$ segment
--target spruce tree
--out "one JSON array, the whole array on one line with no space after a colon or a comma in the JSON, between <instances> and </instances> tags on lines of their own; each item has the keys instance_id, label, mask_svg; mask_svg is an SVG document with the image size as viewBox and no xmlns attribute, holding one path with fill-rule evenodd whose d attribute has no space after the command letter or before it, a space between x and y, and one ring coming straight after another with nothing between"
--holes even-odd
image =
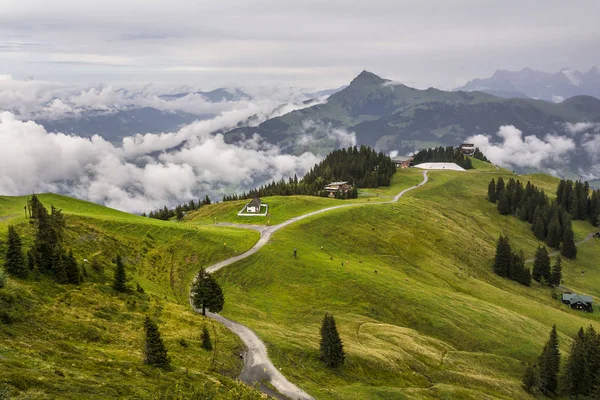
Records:
<instances>
[{"instance_id":1,"label":"spruce tree","mask_svg":"<svg viewBox=\"0 0 600 400\"><path fill-rule=\"evenodd\" d=\"M558 376L560 364L560 356L557 331L556 330L556 325L553 325L549 338L540 356L539 363L539 388L542 393L548 396L556 394L558 386Z\"/></svg>"},{"instance_id":2,"label":"spruce tree","mask_svg":"<svg viewBox=\"0 0 600 400\"><path fill-rule=\"evenodd\" d=\"M560 222L557 215L554 215L550 222L548 226L548 231L546 237L546 244L551 248L559 248L561 239L562 233Z\"/></svg>"},{"instance_id":3,"label":"spruce tree","mask_svg":"<svg viewBox=\"0 0 600 400\"><path fill-rule=\"evenodd\" d=\"M571 259L575 259L577 254L577 248L574 241L574 234L571 226L567 226L563 234L563 243L561 253L564 257Z\"/></svg>"},{"instance_id":4,"label":"spruce tree","mask_svg":"<svg viewBox=\"0 0 600 400\"><path fill-rule=\"evenodd\" d=\"M550 284L554 286L558 286L561 284L562 278L562 261L560 256L558 256L555 263L552 267L550 279Z\"/></svg>"},{"instance_id":5,"label":"spruce tree","mask_svg":"<svg viewBox=\"0 0 600 400\"><path fill-rule=\"evenodd\" d=\"M170 359L167 354L167 351L161 338L157 324L147 316L144 323L145 336L144 357L144 363L150 365L163 368L169 368L170 364Z\"/></svg>"},{"instance_id":6,"label":"spruce tree","mask_svg":"<svg viewBox=\"0 0 600 400\"><path fill-rule=\"evenodd\" d=\"M8 227L8 234L5 268L6 272L15 276L24 278L28 275L28 271L22 249L22 243L20 237L12 225Z\"/></svg>"},{"instance_id":7,"label":"spruce tree","mask_svg":"<svg viewBox=\"0 0 600 400\"><path fill-rule=\"evenodd\" d=\"M512 213L510 193L508 189L504 189L500 194L500 195L497 202L497 206L498 212L502 215L508 215Z\"/></svg>"},{"instance_id":8,"label":"spruce tree","mask_svg":"<svg viewBox=\"0 0 600 400\"><path fill-rule=\"evenodd\" d=\"M497 243L496 252L493 267L493 271L498 275L503 277L507 277L509 273L511 267L512 257L512 251L509 240L506 236L500 236Z\"/></svg>"},{"instance_id":9,"label":"spruce tree","mask_svg":"<svg viewBox=\"0 0 600 400\"><path fill-rule=\"evenodd\" d=\"M504 181L502 177L499 177L496 184L496 200L499 200L501 193L504 191L505 187Z\"/></svg>"},{"instance_id":10,"label":"spruce tree","mask_svg":"<svg viewBox=\"0 0 600 400\"><path fill-rule=\"evenodd\" d=\"M213 348L212 343L208 329L206 325L204 325L203 328L201 336L202 344L202 348L206 350L212 350Z\"/></svg>"},{"instance_id":11,"label":"spruce tree","mask_svg":"<svg viewBox=\"0 0 600 400\"><path fill-rule=\"evenodd\" d=\"M35 250L31 249L27 252L27 269L30 271L34 271L36 267L35 262L35 258L34 251Z\"/></svg>"},{"instance_id":12,"label":"spruce tree","mask_svg":"<svg viewBox=\"0 0 600 400\"><path fill-rule=\"evenodd\" d=\"M565 375L569 395L578 398L579 395L585 393L585 388L587 384L586 380L587 366L586 368L585 337L583 329L581 327L576 337L572 342L568 359L567 359Z\"/></svg>"},{"instance_id":13,"label":"spruce tree","mask_svg":"<svg viewBox=\"0 0 600 400\"><path fill-rule=\"evenodd\" d=\"M320 360L325 363L326 366L333 368L340 366L344 363L345 356L342 342L337 329L334 317L331 315L326 313L322 323L321 331L320 352Z\"/></svg>"},{"instance_id":14,"label":"spruce tree","mask_svg":"<svg viewBox=\"0 0 600 400\"><path fill-rule=\"evenodd\" d=\"M68 283L77 284L81 282L81 272L73 253L71 249L68 254L63 255L63 262Z\"/></svg>"},{"instance_id":15,"label":"spruce tree","mask_svg":"<svg viewBox=\"0 0 600 400\"><path fill-rule=\"evenodd\" d=\"M533 271L532 272L532 278L539 282L543 279L546 283L550 281L551 266L550 259L547 251L544 246L538 246L538 248L535 255Z\"/></svg>"},{"instance_id":16,"label":"spruce tree","mask_svg":"<svg viewBox=\"0 0 600 400\"><path fill-rule=\"evenodd\" d=\"M117 255L115 263L116 267L114 278L113 287L116 291L121 292L126 292L127 290L126 282L127 280L125 269L125 267L123 263L120 255Z\"/></svg>"},{"instance_id":17,"label":"spruce tree","mask_svg":"<svg viewBox=\"0 0 600 400\"><path fill-rule=\"evenodd\" d=\"M192 285L191 291L192 297L192 303L195 308L202 310L202 315L206 315L206 308L211 312L216 313L220 312L223 308L224 304L224 298L221 287L219 286L214 277L203 269L201 269L198 274Z\"/></svg>"},{"instance_id":18,"label":"spruce tree","mask_svg":"<svg viewBox=\"0 0 600 400\"><path fill-rule=\"evenodd\" d=\"M531 392L531 389L537 386L538 384L538 377L536 369L534 365L529 364L526 369L524 375L522 379L522 382L524 387L527 392Z\"/></svg>"},{"instance_id":19,"label":"spruce tree","mask_svg":"<svg viewBox=\"0 0 600 400\"><path fill-rule=\"evenodd\" d=\"M489 184L488 186L488 190L487 197L488 201L493 202L491 203L496 203L496 184L494 179L492 179Z\"/></svg>"},{"instance_id":20,"label":"spruce tree","mask_svg":"<svg viewBox=\"0 0 600 400\"><path fill-rule=\"evenodd\" d=\"M545 240L546 236L544 222L539 212L538 214L534 221L533 228L534 235L535 235L537 239L541 240Z\"/></svg>"}]
</instances>

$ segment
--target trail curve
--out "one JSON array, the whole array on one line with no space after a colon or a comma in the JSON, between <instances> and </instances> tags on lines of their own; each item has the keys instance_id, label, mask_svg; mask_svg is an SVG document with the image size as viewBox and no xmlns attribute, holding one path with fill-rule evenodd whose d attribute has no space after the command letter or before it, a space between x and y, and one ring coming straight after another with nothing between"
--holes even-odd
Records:
<instances>
[{"instance_id":1,"label":"trail curve","mask_svg":"<svg viewBox=\"0 0 600 400\"><path fill-rule=\"evenodd\" d=\"M244 366L240 378L244 382L251 385L258 381L261 386L261 390L267 394L278 398L300 400L314 400L314 398L292 383L274 366L268 356L265 345L252 330L245 326L217 314L207 312L206 315L210 318L225 325L230 331L239 336L246 347L246 353L244 359ZM395 203L408 192L422 186L428 182L427 169L423 174L423 181L417 185L403 190L390 201L374 203L352 203L329 207L292 218L277 225L263 227L248 225L222 224L222 225L256 230L260 232L260 238L252 248L241 254L219 262L206 268L207 272L212 273L254 254L268 243L273 233L291 224L306 218L333 210L349 207ZM194 310L200 314L202 310L194 307L190 292L189 301ZM265 380L280 393L274 393L268 386L264 385Z\"/></svg>"}]
</instances>

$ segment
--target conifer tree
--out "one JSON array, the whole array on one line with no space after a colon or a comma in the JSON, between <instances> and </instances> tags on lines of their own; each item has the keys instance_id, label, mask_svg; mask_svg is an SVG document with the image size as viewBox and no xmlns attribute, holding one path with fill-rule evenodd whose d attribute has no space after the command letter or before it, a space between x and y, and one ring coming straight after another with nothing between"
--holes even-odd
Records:
<instances>
[{"instance_id":1,"label":"conifer tree","mask_svg":"<svg viewBox=\"0 0 600 400\"><path fill-rule=\"evenodd\" d=\"M162 340L157 324L147 316L144 323L145 336L144 357L144 363L150 365L167 369L170 365L170 359L167 354L167 351Z\"/></svg>"},{"instance_id":2,"label":"conifer tree","mask_svg":"<svg viewBox=\"0 0 600 400\"><path fill-rule=\"evenodd\" d=\"M558 256L555 263L552 267L550 279L550 285L557 286L561 284L562 278L562 261L560 256Z\"/></svg>"},{"instance_id":3,"label":"conifer tree","mask_svg":"<svg viewBox=\"0 0 600 400\"><path fill-rule=\"evenodd\" d=\"M497 243L496 252L493 267L493 271L498 275L503 277L507 277L509 273L511 262L512 255L512 251L509 240L506 236L500 236Z\"/></svg>"},{"instance_id":4,"label":"conifer tree","mask_svg":"<svg viewBox=\"0 0 600 400\"><path fill-rule=\"evenodd\" d=\"M557 215L554 215L550 222L548 226L548 231L546 237L546 243L549 247L554 248L559 248L560 244L562 233L560 222Z\"/></svg>"},{"instance_id":5,"label":"conifer tree","mask_svg":"<svg viewBox=\"0 0 600 400\"><path fill-rule=\"evenodd\" d=\"M580 329L576 337L571 344L570 353L566 365L566 371L565 376L567 384L567 388L570 396L577 398L580 394L584 394L587 383L587 379L586 374L587 372L585 346L585 335L582 327Z\"/></svg>"},{"instance_id":6,"label":"conifer tree","mask_svg":"<svg viewBox=\"0 0 600 400\"><path fill-rule=\"evenodd\" d=\"M81 272L73 253L71 249L68 254L63 254L63 262L68 283L77 284L81 282Z\"/></svg>"},{"instance_id":7,"label":"conifer tree","mask_svg":"<svg viewBox=\"0 0 600 400\"><path fill-rule=\"evenodd\" d=\"M504 189L500 194L498 198L497 205L498 212L502 215L508 215L512 213L511 202L510 193L508 189Z\"/></svg>"},{"instance_id":8,"label":"conifer tree","mask_svg":"<svg viewBox=\"0 0 600 400\"><path fill-rule=\"evenodd\" d=\"M126 292L127 290L126 282L127 280L125 268L120 255L117 255L115 263L116 264L116 268L114 277L113 288L119 292Z\"/></svg>"},{"instance_id":9,"label":"conifer tree","mask_svg":"<svg viewBox=\"0 0 600 400\"><path fill-rule=\"evenodd\" d=\"M8 227L8 234L5 268L6 272L15 276L23 278L27 276L28 272L24 256L22 250L22 242L20 237L12 225Z\"/></svg>"},{"instance_id":10,"label":"conifer tree","mask_svg":"<svg viewBox=\"0 0 600 400\"><path fill-rule=\"evenodd\" d=\"M333 368L340 366L344 363L345 355L342 342L337 329L334 317L331 315L326 313L322 323L321 331L320 352L320 360L325 363L326 366Z\"/></svg>"},{"instance_id":11,"label":"conifer tree","mask_svg":"<svg viewBox=\"0 0 600 400\"><path fill-rule=\"evenodd\" d=\"M35 263L35 258L34 251L35 250L31 249L27 252L27 267L29 271L34 271L36 266Z\"/></svg>"},{"instance_id":12,"label":"conifer tree","mask_svg":"<svg viewBox=\"0 0 600 400\"><path fill-rule=\"evenodd\" d=\"M539 388L542 393L548 396L556 394L558 386L558 375L560 364L560 356L557 331L556 330L556 325L553 325L549 338L540 356L539 363Z\"/></svg>"},{"instance_id":13,"label":"conifer tree","mask_svg":"<svg viewBox=\"0 0 600 400\"><path fill-rule=\"evenodd\" d=\"M491 203L496 203L496 184L494 179L492 179L489 184L488 187L488 192L487 197L488 201L493 202Z\"/></svg>"},{"instance_id":14,"label":"conifer tree","mask_svg":"<svg viewBox=\"0 0 600 400\"><path fill-rule=\"evenodd\" d=\"M545 228L543 220L539 212L537 216L535 219L533 226L533 232L537 239L541 240L545 240L546 235L545 232Z\"/></svg>"},{"instance_id":15,"label":"conifer tree","mask_svg":"<svg viewBox=\"0 0 600 400\"><path fill-rule=\"evenodd\" d=\"M213 348L212 343L208 329L206 325L204 325L203 328L201 336L202 344L202 348L206 350L212 350Z\"/></svg>"},{"instance_id":16,"label":"conifer tree","mask_svg":"<svg viewBox=\"0 0 600 400\"><path fill-rule=\"evenodd\" d=\"M504 191L505 187L504 181L502 177L499 177L496 183L496 200L499 200L501 193Z\"/></svg>"},{"instance_id":17,"label":"conifer tree","mask_svg":"<svg viewBox=\"0 0 600 400\"><path fill-rule=\"evenodd\" d=\"M532 272L532 278L540 283L543 278L545 282L549 282L550 278L551 268L550 259L547 251L544 246L538 246L538 248L535 255L533 271Z\"/></svg>"},{"instance_id":18,"label":"conifer tree","mask_svg":"<svg viewBox=\"0 0 600 400\"><path fill-rule=\"evenodd\" d=\"M535 365L533 365L529 364L526 369L522 381L524 387L527 392L531 392L531 389L537 386L538 384L538 374Z\"/></svg>"},{"instance_id":19,"label":"conifer tree","mask_svg":"<svg viewBox=\"0 0 600 400\"><path fill-rule=\"evenodd\" d=\"M224 304L224 297L221 288L211 274L207 273L204 269L201 269L198 274L192 285L191 291L192 297L192 302L195 308L202 310L202 315L206 315L206 308L211 312L216 313L220 312L223 308Z\"/></svg>"},{"instance_id":20,"label":"conifer tree","mask_svg":"<svg viewBox=\"0 0 600 400\"><path fill-rule=\"evenodd\" d=\"M577 248L574 241L574 235L571 224L565 228L563 235L563 243L561 253L564 257L571 259L575 259L577 254Z\"/></svg>"}]
</instances>

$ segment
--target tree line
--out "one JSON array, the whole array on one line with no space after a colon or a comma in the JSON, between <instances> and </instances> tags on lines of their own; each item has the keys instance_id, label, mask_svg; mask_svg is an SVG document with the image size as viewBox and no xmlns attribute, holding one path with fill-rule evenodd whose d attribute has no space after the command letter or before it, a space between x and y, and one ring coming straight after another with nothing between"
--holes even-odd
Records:
<instances>
[{"instance_id":1,"label":"tree line","mask_svg":"<svg viewBox=\"0 0 600 400\"><path fill-rule=\"evenodd\" d=\"M538 359L537 364L529 365L526 370L522 380L523 385L528 392L532 392L537 389L546 396L553 396L559 394L563 394L576 399L580 396L590 396L594 399L600 398L600 336L591 325L586 329L580 328L571 345L564 368L561 375L560 369L561 359L558 336L555 324Z\"/></svg>"},{"instance_id":2,"label":"tree line","mask_svg":"<svg viewBox=\"0 0 600 400\"><path fill-rule=\"evenodd\" d=\"M422 150L415 154L413 162L415 165L427 162L446 162L455 163L465 169L472 169L473 167L470 158L463 154L460 148L455 148L451 146L443 147L442 146L435 148L431 148ZM487 158L476 148L476 153L487 161Z\"/></svg>"},{"instance_id":3,"label":"tree line","mask_svg":"<svg viewBox=\"0 0 600 400\"><path fill-rule=\"evenodd\" d=\"M590 187L588 182L565 180L561 180L556 191L557 201L558 205L566 209L574 220L589 220L594 227L600 225L600 190L594 190L590 192Z\"/></svg>"},{"instance_id":4,"label":"tree line","mask_svg":"<svg viewBox=\"0 0 600 400\"><path fill-rule=\"evenodd\" d=\"M560 249L563 256L570 259L576 259L577 250L574 240L571 216L561 203L555 201L551 202L545 192L529 182L524 187L521 181L510 178L506 186L503 177L499 177L497 182L493 179L489 182L487 195L487 199L491 202L497 204L498 212L503 215L516 215L520 220L530 222L533 232L538 239L543 241L551 248Z\"/></svg>"},{"instance_id":5,"label":"tree line","mask_svg":"<svg viewBox=\"0 0 600 400\"><path fill-rule=\"evenodd\" d=\"M187 212L194 211L200 209L202 206L211 204L211 200L207 194L205 198L196 202L193 199L186 203L178 205L174 208L170 209L166 206L159 210L151 211L147 216L145 212L141 216L157 219L164 220L168 220L174 217L178 220L181 220Z\"/></svg>"},{"instance_id":6,"label":"tree line","mask_svg":"<svg viewBox=\"0 0 600 400\"><path fill-rule=\"evenodd\" d=\"M325 159L316 165L301 179L296 176L271 182L258 188L239 194L227 195L223 197L223 201L229 201L247 199L258 197L299 195L328 196L328 192L323 190L324 186L333 181L345 181L354 187L347 192L338 194L335 198L354 198L358 196L357 188L373 188L390 185L392 177L396 171L396 166L389 156L363 145L359 147L355 146L334 151L328 154Z\"/></svg>"}]
</instances>

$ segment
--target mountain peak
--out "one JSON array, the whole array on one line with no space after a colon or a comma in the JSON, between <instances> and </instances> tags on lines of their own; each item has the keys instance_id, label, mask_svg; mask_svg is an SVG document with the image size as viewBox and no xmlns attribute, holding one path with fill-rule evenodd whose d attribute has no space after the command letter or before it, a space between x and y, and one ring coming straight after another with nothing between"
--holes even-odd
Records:
<instances>
[{"instance_id":1,"label":"mountain peak","mask_svg":"<svg viewBox=\"0 0 600 400\"><path fill-rule=\"evenodd\" d=\"M350 85L361 83L359 84L381 84L385 82L386 82L386 80L378 76L377 75L366 70L363 70L362 72L351 81Z\"/></svg>"}]
</instances>

